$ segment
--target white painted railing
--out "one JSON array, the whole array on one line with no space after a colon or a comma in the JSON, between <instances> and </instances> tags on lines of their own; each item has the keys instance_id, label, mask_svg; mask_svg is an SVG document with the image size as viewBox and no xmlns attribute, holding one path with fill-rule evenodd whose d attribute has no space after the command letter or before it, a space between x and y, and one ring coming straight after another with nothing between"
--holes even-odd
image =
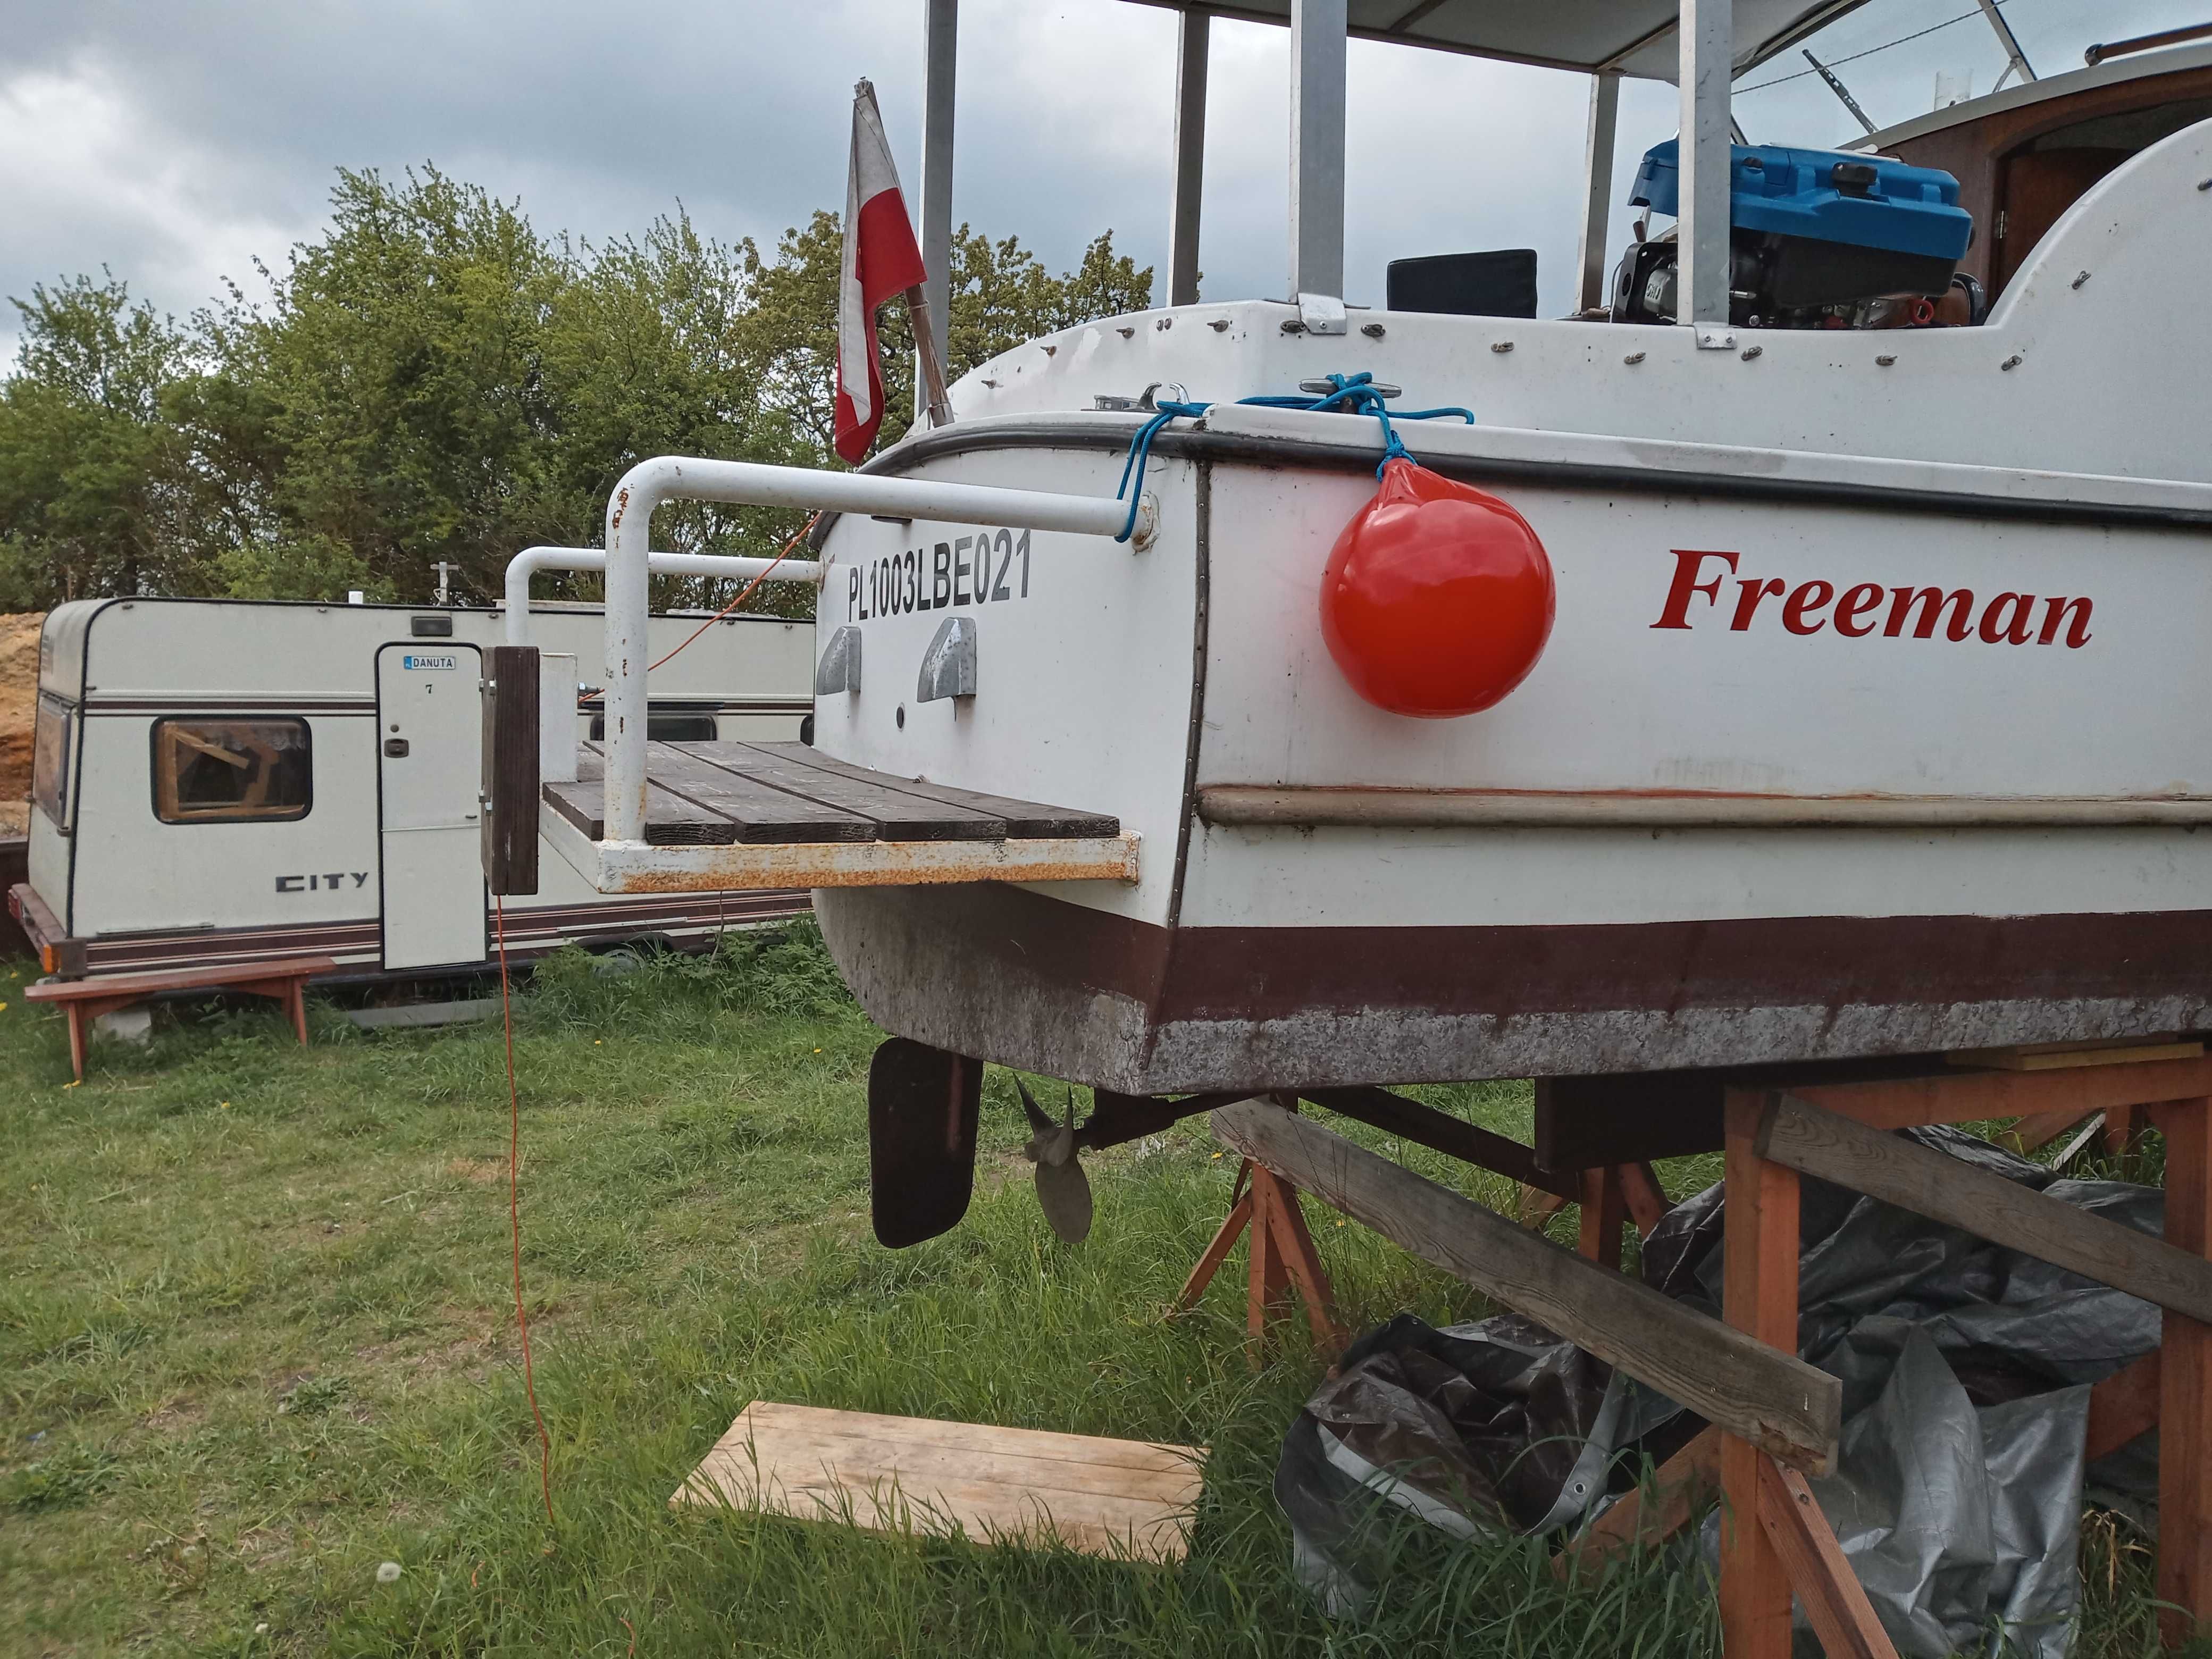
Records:
<instances>
[{"instance_id":1,"label":"white painted railing","mask_svg":"<svg viewBox=\"0 0 2212 1659\"><path fill-rule=\"evenodd\" d=\"M601 550L536 545L520 553L508 562L504 577L506 643L518 647L531 644L529 590L532 574L544 569L604 571L608 556ZM770 580L816 582L820 577L820 564L811 560L785 560L780 562L758 557L686 554L657 551L648 554L649 570L653 574L750 580L773 570Z\"/></svg>"},{"instance_id":2,"label":"white painted railing","mask_svg":"<svg viewBox=\"0 0 2212 1659\"><path fill-rule=\"evenodd\" d=\"M640 463L626 474L611 496L606 519L605 698L607 740L604 833L607 842L643 842L646 820L648 578L655 556L647 551L653 511L678 499L781 507L1114 537L1129 519L1128 502L1105 498L720 460L661 457Z\"/></svg>"}]
</instances>

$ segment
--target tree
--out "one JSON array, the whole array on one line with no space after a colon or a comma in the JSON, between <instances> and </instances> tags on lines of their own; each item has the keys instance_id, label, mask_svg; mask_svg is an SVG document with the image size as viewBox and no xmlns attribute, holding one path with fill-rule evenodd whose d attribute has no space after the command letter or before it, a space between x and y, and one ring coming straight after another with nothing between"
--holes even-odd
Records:
<instances>
[{"instance_id":1,"label":"tree","mask_svg":"<svg viewBox=\"0 0 2212 1659\"><path fill-rule=\"evenodd\" d=\"M512 203L428 167L392 180L373 171L338 173L327 231L294 247L257 305L235 288L183 328L131 301L121 282L82 279L33 292L15 370L0 385L0 604L35 606L82 593L156 592L332 599L351 586L389 600L427 598L439 560L459 566L458 591L482 601L497 597L506 562L526 545L599 545L606 496L628 467L656 453L704 454L811 465L836 465L831 446L840 225L828 212L784 234L771 261L748 240L727 245L701 235L680 208L633 240L547 240ZM1147 303L1152 276L1097 238L1075 270L1054 277L1015 239L994 242L963 225L954 241L949 369L957 376L1024 338ZM686 502L656 516L655 545L684 550L770 554L791 540L804 514ZM896 305L882 317L888 441L911 424L912 332ZM733 584L655 581L656 605L726 604ZM811 616L810 590L772 583L747 608ZM598 579L574 577L566 592L593 597Z\"/></svg>"},{"instance_id":2,"label":"tree","mask_svg":"<svg viewBox=\"0 0 2212 1659\"><path fill-rule=\"evenodd\" d=\"M1103 317L1142 309L1150 303L1153 271L1113 251L1110 230L1092 241L1075 271L1055 278L1013 237L994 243L963 222L952 238L949 337L945 351L948 379L955 379L1021 342ZM773 264L752 258L756 301L750 320L764 393L791 422L807 434L817 455L832 465L836 352L836 295L841 270L842 230L838 216L819 210L805 228L786 231ZM915 418L913 331L902 302L886 307L878 320L886 401L879 446L904 433Z\"/></svg>"},{"instance_id":3,"label":"tree","mask_svg":"<svg viewBox=\"0 0 2212 1659\"><path fill-rule=\"evenodd\" d=\"M163 396L190 367L193 353L185 333L146 305L131 306L125 284L106 273L99 283L82 276L52 289L39 284L28 301L14 300L24 331L14 371L0 386L0 607L33 608L94 593L198 589L197 576L163 530L177 435L163 413Z\"/></svg>"},{"instance_id":4,"label":"tree","mask_svg":"<svg viewBox=\"0 0 2212 1659\"><path fill-rule=\"evenodd\" d=\"M265 313L230 313L235 352L228 368L267 405L269 429L283 453L270 495L279 546L301 543L359 572L354 584L399 598L427 592L437 559L459 563L467 589L495 594L503 552L554 538L559 515L546 498L545 441L558 424L559 409L544 381L544 334L548 319L572 273L513 205L428 168L395 185L374 172L340 171L326 236L294 247Z\"/></svg>"}]
</instances>

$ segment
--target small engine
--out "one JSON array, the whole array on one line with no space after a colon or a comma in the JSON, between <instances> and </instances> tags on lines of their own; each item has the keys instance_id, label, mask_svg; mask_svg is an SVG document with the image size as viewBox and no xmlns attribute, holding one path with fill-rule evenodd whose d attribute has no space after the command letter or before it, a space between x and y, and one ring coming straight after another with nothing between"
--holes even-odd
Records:
<instances>
[{"instance_id":1,"label":"small engine","mask_svg":"<svg viewBox=\"0 0 2212 1659\"><path fill-rule=\"evenodd\" d=\"M1910 302L1947 294L1972 234L1972 216L1958 205L1959 183L1950 173L1878 157L1771 147L1735 146L1731 155L1730 315L1737 325L1793 328L1887 325L1930 319ZM1676 316L1677 245L1671 240L1640 241L1629 249L1615 275L1613 320L1671 323ZM1670 139L1645 153L1629 202L1670 216L1679 211L1677 142ZM1978 290L1969 284L1966 304L1979 321Z\"/></svg>"}]
</instances>

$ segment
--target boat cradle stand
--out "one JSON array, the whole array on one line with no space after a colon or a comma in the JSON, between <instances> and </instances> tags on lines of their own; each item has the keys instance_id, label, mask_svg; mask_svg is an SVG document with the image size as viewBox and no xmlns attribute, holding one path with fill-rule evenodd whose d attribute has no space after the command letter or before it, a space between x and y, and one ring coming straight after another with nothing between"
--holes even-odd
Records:
<instances>
[{"instance_id":1,"label":"boat cradle stand","mask_svg":"<svg viewBox=\"0 0 2212 1659\"><path fill-rule=\"evenodd\" d=\"M1622 1113L1602 1158L1563 1171L1538 1164L1534 1152L1382 1090L1314 1091L1307 1098L1584 1206L1582 1252L1571 1252L1264 1097L1214 1109L1213 1133L1261 1174L1316 1198L1694 1410L1711 1425L1561 1553L1555 1571L1591 1571L1630 1546L1651 1546L1691 1522L1716 1491L1723 1502L1719 1602L1727 1659L1787 1659L1794 1593L1829 1655L1893 1656L1894 1651L1803 1479L1833 1469L1840 1416L1840 1384L1797 1358L1800 1177L1808 1174L2030 1255L2160 1307L2162 1346L2094 1387L2086 1456L2093 1461L2158 1429L2160 1492L2156 1582L2161 1639L2178 1647L2212 1622L2212 1057L2139 1060L2118 1051L2110 1062L2042 1071L1958 1067L1784 1083L1771 1071L1676 1078L1711 1103L1724 1164L1723 1322L1692 1311L1618 1271L1619 1232L1647 1157L1710 1148L1665 1141L1682 1132L1645 1104L1644 1146ZM1895 1136L1905 1127L2017 1119L2025 1134L2045 1134L2095 1112L2114 1126L2145 1115L2166 1143L2164 1238L2141 1233ZM1574 1079L1626 1095L1644 1079ZM1253 1318L1260 1319L1262 1286L1255 1268ZM1545 1139L1544 1086L1540 1084L1538 1141Z\"/></svg>"}]
</instances>

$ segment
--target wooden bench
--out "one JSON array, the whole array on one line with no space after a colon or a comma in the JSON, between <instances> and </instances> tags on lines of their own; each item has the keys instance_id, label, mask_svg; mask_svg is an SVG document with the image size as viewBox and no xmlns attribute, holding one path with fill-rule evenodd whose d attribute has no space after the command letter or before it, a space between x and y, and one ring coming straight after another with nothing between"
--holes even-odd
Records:
<instances>
[{"instance_id":1,"label":"wooden bench","mask_svg":"<svg viewBox=\"0 0 2212 1659\"><path fill-rule=\"evenodd\" d=\"M78 1082L84 1078L87 1021L125 1007L160 993L191 989L221 989L271 998L286 1005L302 1047L307 1043L303 990L308 979L336 971L337 963L331 957L286 958L271 962L109 975L78 981L37 982L24 988L26 1001L59 1003L67 1014L73 1072Z\"/></svg>"}]
</instances>

